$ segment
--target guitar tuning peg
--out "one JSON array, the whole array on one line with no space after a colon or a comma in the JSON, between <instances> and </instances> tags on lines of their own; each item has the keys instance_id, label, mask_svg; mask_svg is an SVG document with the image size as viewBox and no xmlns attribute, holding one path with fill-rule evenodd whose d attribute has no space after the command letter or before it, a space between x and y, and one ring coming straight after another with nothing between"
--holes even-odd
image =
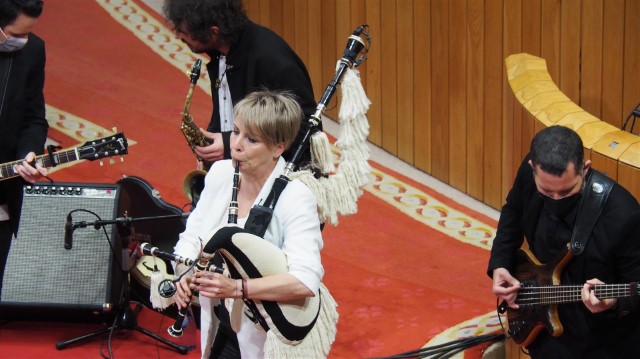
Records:
<instances>
[{"instance_id":1,"label":"guitar tuning peg","mask_svg":"<svg viewBox=\"0 0 640 359\"><path fill-rule=\"evenodd\" d=\"M99 162L100 166L103 166L104 165L102 159L100 159Z\"/></svg>"},{"instance_id":2,"label":"guitar tuning peg","mask_svg":"<svg viewBox=\"0 0 640 359\"><path fill-rule=\"evenodd\" d=\"M121 154L120 159L121 160L119 161L124 162L124 158Z\"/></svg>"},{"instance_id":3,"label":"guitar tuning peg","mask_svg":"<svg viewBox=\"0 0 640 359\"><path fill-rule=\"evenodd\" d=\"M112 127L112 130L114 134L117 133L117 127Z\"/></svg>"}]
</instances>

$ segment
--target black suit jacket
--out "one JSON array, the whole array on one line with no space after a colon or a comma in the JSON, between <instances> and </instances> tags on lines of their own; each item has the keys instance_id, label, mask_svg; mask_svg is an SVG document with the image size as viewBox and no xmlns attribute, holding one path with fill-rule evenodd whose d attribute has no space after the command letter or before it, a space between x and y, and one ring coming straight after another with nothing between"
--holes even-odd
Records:
<instances>
[{"instance_id":1,"label":"black suit jacket","mask_svg":"<svg viewBox=\"0 0 640 359\"><path fill-rule=\"evenodd\" d=\"M0 164L24 158L30 152L43 154L48 128L48 124L45 115L45 105L43 92L45 75L45 46L43 40L32 33L25 47L18 51L7 53L0 52L0 104ZM21 187L25 182L18 176L17 178L0 182L0 195L9 206L12 224L15 233L18 223L21 204Z\"/></svg>"},{"instance_id":2,"label":"black suit jacket","mask_svg":"<svg viewBox=\"0 0 640 359\"><path fill-rule=\"evenodd\" d=\"M316 104L309 74L303 62L284 40L271 30L252 22L248 21L242 34L237 43L232 46L226 58L227 69L225 75L229 85L232 102L234 106L249 93L265 89L272 90L285 90L293 94L300 105L305 116L304 125L307 119L315 112ZM221 132L220 115L218 109L218 89L214 86L216 78L220 77L218 66L218 60L220 53L214 52L209 54L212 60L206 65L212 82L212 96L214 111L208 128L209 132ZM223 158L230 159L229 132L224 132L223 136L225 153ZM295 149L301 140L299 136L296 142L290 148ZM308 148L304 159L308 161L310 157ZM282 156L289 161L289 150Z\"/></svg>"}]
</instances>

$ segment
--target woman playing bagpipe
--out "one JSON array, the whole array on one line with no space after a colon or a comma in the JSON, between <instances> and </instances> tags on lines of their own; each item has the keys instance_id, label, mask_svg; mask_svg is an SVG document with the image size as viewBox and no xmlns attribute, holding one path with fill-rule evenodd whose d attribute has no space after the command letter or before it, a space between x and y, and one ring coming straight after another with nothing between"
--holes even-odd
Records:
<instances>
[{"instance_id":1,"label":"woman playing bagpipe","mask_svg":"<svg viewBox=\"0 0 640 359\"><path fill-rule=\"evenodd\" d=\"M179 282L174 299L179 308L188 306L192 291L197 290L200 296L201 314L201 347L204 358L257 358L264 357L268 328L263 321L256 320L256 308L244 303L297 302L318 296L324 271L319 253L323 245L316 199L313 193L300 180L291 180L281 193L266 231L262 237L252 236L249 241L267 241L282 251L288 269L282 273L246 278L238 274L229 276L211 271L197 271L192 275L185 275ZM237 227L243 227L248 219L251 208L264 203L270 193L275 180L285 171L285 161L280 156L291 144L297 135L303 114L297 102L286 93L265 90L250 94L236 105L234 127L231 137L231 160L215 162L206 176L204 189L197 206L188 219L186 227L175 247L175 254L189 258L198 258L216 230L237 219ZM334 302L326 291L326 301ZM234 167L239 169L239 177L234 172ZM186 268L177 268L178 273Z\"/></svg>"}]
</instances>

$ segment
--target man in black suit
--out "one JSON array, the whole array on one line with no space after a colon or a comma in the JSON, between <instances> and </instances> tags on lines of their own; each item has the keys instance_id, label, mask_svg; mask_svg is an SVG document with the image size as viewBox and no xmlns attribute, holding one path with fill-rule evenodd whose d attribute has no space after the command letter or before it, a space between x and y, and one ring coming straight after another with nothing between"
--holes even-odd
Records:
<instances>
[{"instance_id":1,"label":"man in black suit","mask_svg":"<svg viewBox=\"0 0 640 359\"><path fill-rule=\"evenodd\" d=\"M520 308L516 299L523 284L514 277L516 253L525 238L531 251L540 262L553 264L570 250L573 256L561 271L561 284L583 286L577 302L558 305L559 319L564 328L563 334L554 338L544 329L527 348L533 358L622 358L635 357L635 342L640 336L640 317L638 296L614 298L598 298L592 288L598 284L622 284L640 281L640 210L637 200L624 188L592 168L590 160L584 160L582 141L577 133L565 127L553 126L540 131L532 141L530 152L522 163L502 210L488 268L488 275L493 278L493 293L514 309ZM602 208L598 217L595 210L585 210L581 208Z\"/></svg>"},{"instance_id":2,"label":"man in black suit","mask_svg":"<svg viewBox=\"0 0 640 359\"><path fill-rule=\"evenodd\" d=\"M164 0L163 10L165 17L173 26L177 38L183 42L195 53L208 55L211 60L207 65L207 70L211 79L212 101L214 110L207 131L202 130L203 135L214 142L208 146L195 148L196 153L209 165L214 161L231 158L229 137L233 130L234 118L233 107L249 93L266 89L286 91L294 95L305 115L300 132L304 134L307 124L306 120L315 112L316 106L310 77L304 63L282 38L272 31L249 20L242 0ZM308 145L304 148L298 165L306 163L312 159ZM300 144L301 135L283 156L288 161Z\"/></svg>"},{"instance_id":3,"label":"man in black suit","mask_svg":"<svg viewBox=\"0 0 640 359\"><path fill-rule=\"evenodd\" d=\"M31 32L36 24L43 8L43 0L0 0L0 163L13 162L20 159L24 159L21 164L14 166L11 175L18 174L15 178L0 180L0 294L2 287L2 280L12 238L17 233L22 199L21 189L24 182L34 183L47 174L46 169L38 164L32 164L36 154L41 154L44 150L48 127L45 115L45 108L43 92L46 60L44 42Z\"/></svg>"}]
</instances>

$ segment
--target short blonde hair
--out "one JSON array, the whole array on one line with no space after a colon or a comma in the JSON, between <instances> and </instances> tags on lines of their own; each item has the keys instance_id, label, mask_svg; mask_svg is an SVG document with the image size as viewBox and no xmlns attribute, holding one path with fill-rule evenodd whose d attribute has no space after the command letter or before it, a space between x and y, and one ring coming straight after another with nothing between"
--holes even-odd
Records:
<instances>
[{"instance_id":1,"label":"short blonde hair","mask_svg":"<svg viewBox=\"0 0 640 359\"><path fill-rule=\"evenodd\" d=\"M235 118L241 118L249 134L258 138L272 146L284 143L287 150L296 138L299 130L303 114L301 107L290 93L282 91L276 91L264 90L248 94L244 99L237 103L234 109Z\"/></svg>"}]
</instances>

